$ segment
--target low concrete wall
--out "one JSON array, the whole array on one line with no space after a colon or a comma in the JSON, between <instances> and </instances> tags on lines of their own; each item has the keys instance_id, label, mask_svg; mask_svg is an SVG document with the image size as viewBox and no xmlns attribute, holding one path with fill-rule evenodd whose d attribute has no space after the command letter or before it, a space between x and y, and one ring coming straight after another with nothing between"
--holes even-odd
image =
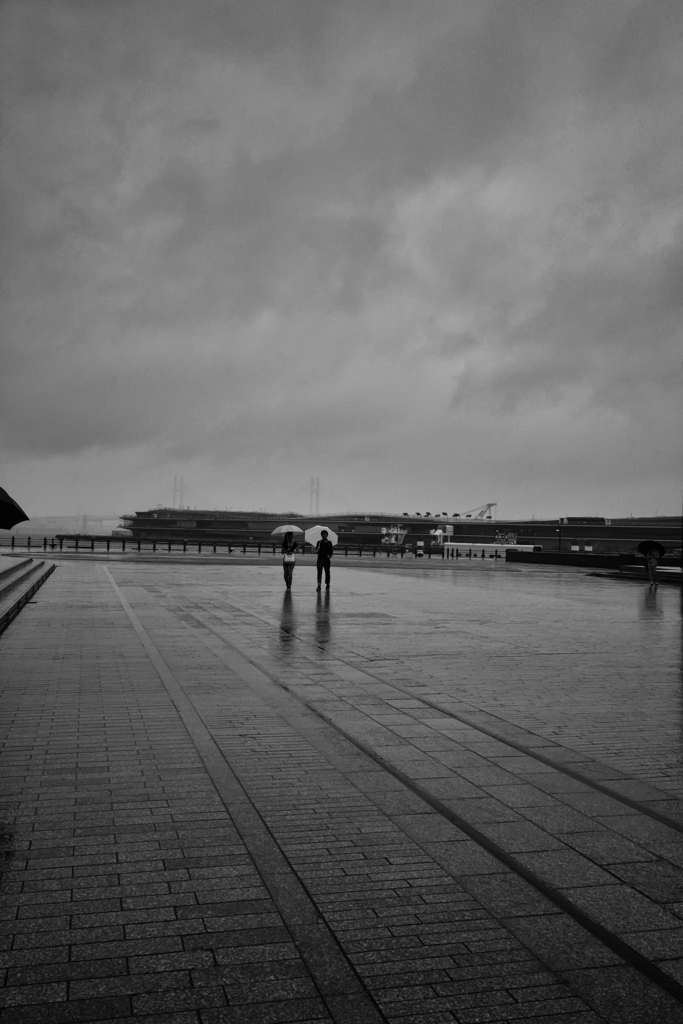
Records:
<instances>
[{"instance_id":1,"label":"low concrete wall","mask_svg":"<svg viewBox=\"0 0 683 1024\"><path fill-rule=\"evenodd\" d=\"M619 570L620 565L644 565L643 555L626 554L558 552L522 552L509 549L506 553L506 561L532 564L561 565ZM666 557L660 560L659 565L664 566L679 566L680 560Z\"/></svg>"}]
</instances>

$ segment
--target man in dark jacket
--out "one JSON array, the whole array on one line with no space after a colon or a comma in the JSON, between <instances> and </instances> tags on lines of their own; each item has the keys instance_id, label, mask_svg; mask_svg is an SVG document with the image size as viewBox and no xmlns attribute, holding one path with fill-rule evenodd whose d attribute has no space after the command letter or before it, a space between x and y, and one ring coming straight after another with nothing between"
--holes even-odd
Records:
<instances>
[{"instance_id":1,"label":"man in dark jacket","mask_svg":"<svg viewBox=\"0 0 683 1024\"><path fill-rule=\"evenodd\" d=\"M321 530L321 539L317 547L318 552L317 557L317 591L321 591L321 586L323 570L325 574L326 591L330 589L330 562L333 552L334 545L328 538L328 530Z\"/></svg>"}]
</instances>

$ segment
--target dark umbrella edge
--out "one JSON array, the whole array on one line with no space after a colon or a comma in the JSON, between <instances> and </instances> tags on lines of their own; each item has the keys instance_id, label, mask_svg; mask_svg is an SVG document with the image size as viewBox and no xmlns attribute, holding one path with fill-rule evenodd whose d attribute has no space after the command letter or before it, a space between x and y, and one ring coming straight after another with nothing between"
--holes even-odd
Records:
<instances>
[{"instance_id":1,"label":"dark umbrella edge","mask_svg":"<svg viewBox=\"0 0 683 1024\"><path fill-rule=\"evenodd\" d=\"M657 551L660 558L665 554L666 549L661 543L651 540L647 540L639 543L637 550L641 555L646 556L653 551Z\"/></svg>"},{"instance_id":2,"label":"dark umbrella edge","mask_svg":"<svg viewBox=\"0 0 683 1024\"><path fill-rule=\"evenodd\" d=\"M0 529L4 529L8 530L19 523L24 521L28 521L29 517L13 498L0 486Z\"/></svg>"}]
</instances>

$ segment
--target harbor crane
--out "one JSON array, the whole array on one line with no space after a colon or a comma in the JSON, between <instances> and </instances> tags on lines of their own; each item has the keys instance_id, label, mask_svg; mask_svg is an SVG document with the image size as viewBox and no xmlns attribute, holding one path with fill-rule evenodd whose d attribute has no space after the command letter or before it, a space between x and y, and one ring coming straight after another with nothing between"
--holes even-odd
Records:
<instances>
[{"instance_id":1,"label":"harbor crane","mask_svg":"<svg viewBox=\"0 0 683 1024\"><path fill-rule=\"evenodd\" d=\"M497 503L488 503L483 505L482 505L463 513L463 516L482 520L486 518L490 519L494 517L489 514L491 509L497 509Z\"/></svg>"}]
</instances>

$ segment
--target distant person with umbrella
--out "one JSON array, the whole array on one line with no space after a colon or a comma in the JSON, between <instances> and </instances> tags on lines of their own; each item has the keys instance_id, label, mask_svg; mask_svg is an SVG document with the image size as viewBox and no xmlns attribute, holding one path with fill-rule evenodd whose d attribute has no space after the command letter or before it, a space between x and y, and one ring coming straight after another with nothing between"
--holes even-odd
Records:
<instances>
[{"instance_id":1,"label":"distant person with umbrella","mask_svg":"<svg viewBox=\"0 0 683 1024\"><path fill-rule=\"evenodd\" d=\"M283 569L286 588L291 589L292 580L295 563L295 553L298 549L298 545L294 540L294 535L299 534L303 535L304 531L301 528L291 524L282 524L274 529L270 536L276 540L282 537L281 549L283 557Z\"/></svg>"},{"instance_id":2,"label":"distant person with umbrella","mask_svg":"<svg viewBox=\"0 0 683 1024\"><path fill-rule=\"evenodd\" d=\"M331 558L333 554L334 548L333 542L328 539L328 531L323 529L317 547L317 592L321 591L321 587L323 571L325 575L326 590L330 590L330 572Z\"/></svg>"},{"instance_id":3,"label":"distant person with umbrella","mask_svg":"<svg viewBox=\"0 0 683 1024\"><path fill-rule=\"evenodd\" d=\"M283 570L286 588L291 589L294 568L296 559L295 554L298 549L298 545L294 538L293 532L287 532L284 537L282 544L283 564Z\"/></svg>"},{"instance_id":4,"label":"distant person with umbrella","mask_svg":"<svg viewBox=\"0 0 683 1024\"><path fill-rule=\"evenodd\" d=\"M638 546L638 552L644 556L646 561L646 566L651 586L658 586L657 575L657 566L660 559L665 553L665 548L658 542L649 540L641 542Z\"/></svg>"}]
</instances>

